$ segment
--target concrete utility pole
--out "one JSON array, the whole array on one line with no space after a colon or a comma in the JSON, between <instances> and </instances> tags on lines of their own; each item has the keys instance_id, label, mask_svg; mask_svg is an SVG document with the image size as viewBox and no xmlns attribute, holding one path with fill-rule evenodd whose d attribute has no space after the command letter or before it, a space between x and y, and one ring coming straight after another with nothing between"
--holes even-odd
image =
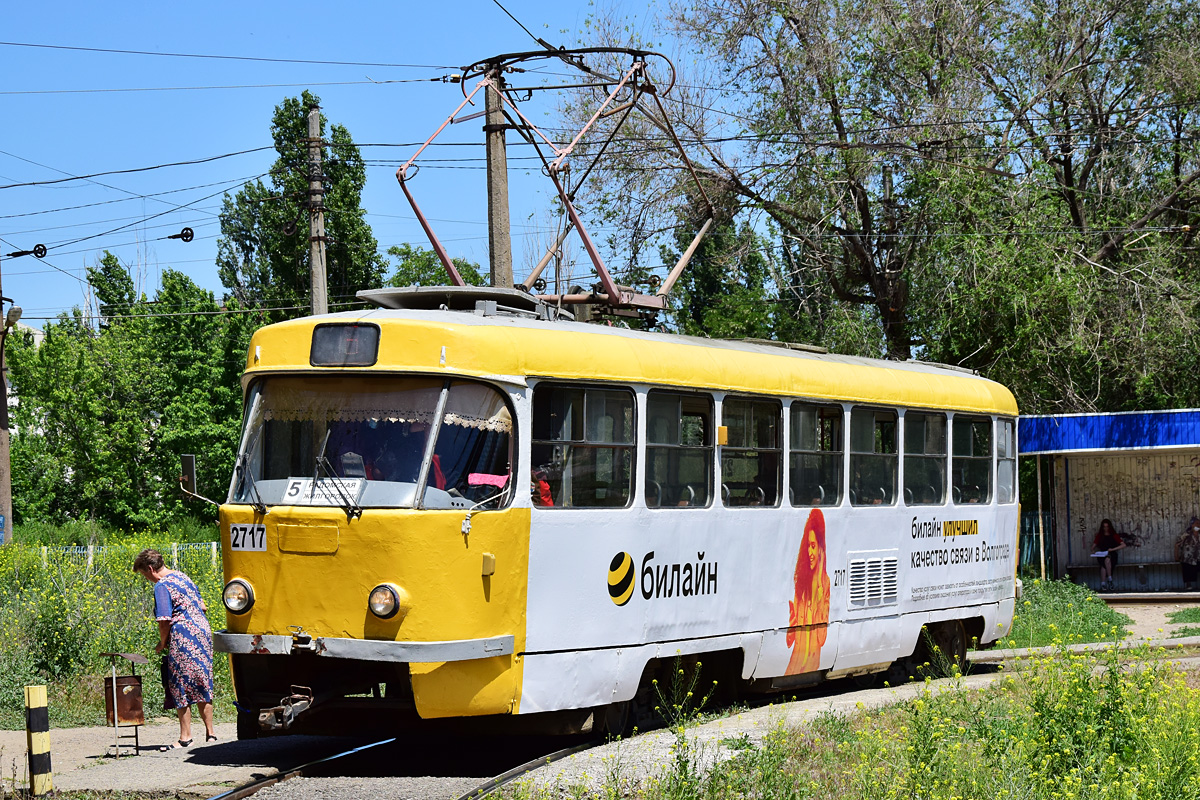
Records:
<instances>
[{"instance_id":1,"label":"concrete utility pole","mask_svg":"<svg viewBox=\"0 0 1200 800\"><path fill-rule=\"evenodd\" d=\"M512 288L514 284L512 260L508 195L505 127L506 123L500 92L490 85L486 89L486 123L484 128L486 143L490 261L491 284L494 287ZM503 85L503 77L497 65L489 72L499 85Z\"/></svg>"},{"instance_id":2,"label":"concrete utility pole","mask_svg":"<svg viewBox=\"0 0 1200 800\"><path fill-rule=\"evenodd\" d=\"M307 118L309 166L310 254L311 302L313 315L328 313L328 301L325 250L326 240L324 222L322 159L322 143L320 135L320 106L313 106L309 109Z\"/></svg>"},{"instance_id":3,"label":"concrete utility pole","mask_svg":"<svg viewBox=\"0 0 1200 800\"><path fill-rule=\"evenodd\" d=\"M13 528L12 521L12 499L10 441L6 369L3 346L7 328L0 335L0 404L0 466L0 514L3 518L1 536L4 545L11 544ZM2 283L0 283L0 296L2 296Z\"/></svg>"}]
</instances>

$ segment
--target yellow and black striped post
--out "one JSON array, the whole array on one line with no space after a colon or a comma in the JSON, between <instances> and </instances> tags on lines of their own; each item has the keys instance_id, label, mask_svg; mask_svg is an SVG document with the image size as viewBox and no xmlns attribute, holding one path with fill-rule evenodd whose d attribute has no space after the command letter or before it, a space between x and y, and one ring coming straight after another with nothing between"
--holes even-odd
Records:
<instances>
[{"instance_id":1,"label":"yellow and black striped post","mask_svg":"<svg viewBox=\"0 0 1200 800\"><path fill-rule=\"evenodd\" d=\"M52 783L47 691L47 687L43 686L25 686L26 723L29 759L30 789L33 796L47 795L53 791Z\"/></svg>"}]
</instances>

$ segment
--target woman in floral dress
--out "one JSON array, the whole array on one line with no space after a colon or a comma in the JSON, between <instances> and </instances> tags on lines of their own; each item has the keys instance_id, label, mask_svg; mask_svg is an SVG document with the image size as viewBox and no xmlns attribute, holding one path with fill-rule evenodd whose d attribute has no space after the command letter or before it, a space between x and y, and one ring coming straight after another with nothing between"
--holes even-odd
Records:
<instances>
[{"instance_id":1,"label":"woman in floral dress","mask_svg":"<svg viewBox=\"0 0 1200 800\"><path fill-rule=\"evenodd\" d=\"M212 632L206 616L206 607L195 584L183 573L166 568L161 553L149 549L141 552L134 561L133 569L154 584L155 614L159 629L159 642L155 648L157 653L165 651L163 677L165 697L164 709L178 709L180 732L178 742L163 750L186 747L192 743L190 706L196 703L206 731L206 741L215 740L212 703L213 691L212 663L213 657Z\"/></svg>"}]
</instances>

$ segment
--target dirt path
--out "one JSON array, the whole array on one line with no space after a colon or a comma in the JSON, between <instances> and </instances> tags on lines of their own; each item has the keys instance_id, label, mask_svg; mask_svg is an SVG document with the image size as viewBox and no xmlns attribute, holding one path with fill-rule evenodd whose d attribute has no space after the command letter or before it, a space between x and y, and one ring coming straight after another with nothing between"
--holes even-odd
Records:
<instances>
[{"instance_id":1,"label":"dirt path","mask_svg":"<svg viewBox=\"0 0 1200 800\"><path fill-rule=\"evenodd\" d=\"M1200 597L1197 602L1174 602L1135 604L1124 604L1114 603L1109 605L1113 610L1127 615L1131 621L1129 628L1129 639L1161 639L1170 637L1174 631L1185 625L1168 623L1168 613L1187 608L1200 607Z\"/></svg>"}]
</instances>

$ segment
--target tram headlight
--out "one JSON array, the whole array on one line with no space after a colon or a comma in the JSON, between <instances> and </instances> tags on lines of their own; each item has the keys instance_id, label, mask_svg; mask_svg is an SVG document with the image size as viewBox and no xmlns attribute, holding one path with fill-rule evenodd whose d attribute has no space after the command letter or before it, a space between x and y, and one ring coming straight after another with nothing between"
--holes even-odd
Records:
<instances>
[{"instance_id":1,"label":"tram headlight","mask_svg":"<svg viewBox=\"0 0 1200 800\"><path fill-rule=\"evenodd\" d=\"M231 613L237 614L246 613L254 604L254 592L249 583L241 579L234 579L225 586L223 593L223 602L225 606Z\"/></svg>"},{"instance_id":2,"label":"tram headlight","mask_svg":"<svg viewBox=\"0 0 1200 800\"><path fill-rule=\"evenodd\" d=\"M389 584L381 584L371 590L368 600L368 605L371 612L376 616L382 619L388 619L395 616L400 607L400 598L396 588Z\"/></svg>"}]
</instances>

